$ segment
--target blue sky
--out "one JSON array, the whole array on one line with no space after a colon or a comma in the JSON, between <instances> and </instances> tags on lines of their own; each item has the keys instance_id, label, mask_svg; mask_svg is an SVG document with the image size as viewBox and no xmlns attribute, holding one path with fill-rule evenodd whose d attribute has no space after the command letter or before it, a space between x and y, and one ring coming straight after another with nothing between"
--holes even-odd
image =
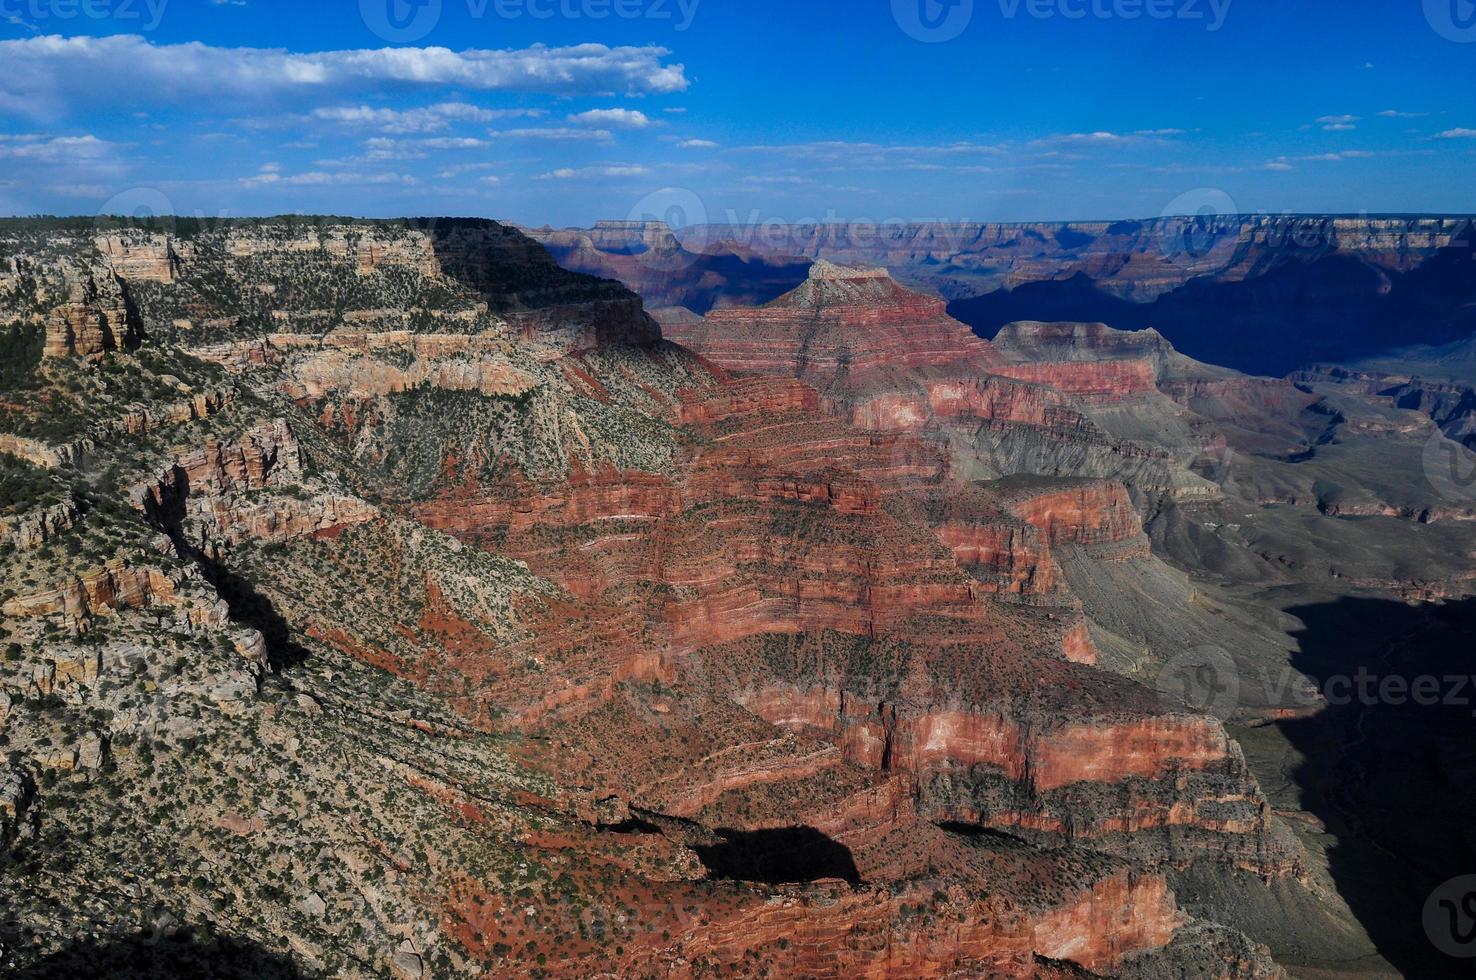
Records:
<instances>
[{"instance_id":1,"label":"blue sky","mask_svg":"<svg viewBox=\"0 0 1476 980\"><path fill-rule=\"evenodd\" d=\"M1467 0L966 0L575 0L0 0L0 213L164 212L225 216L298 212L479 215L554 226L663 213L716 221L1109 219L1212 208L1278 212L1476 212L1476 2Z\"/></svg>"}]
</instances>

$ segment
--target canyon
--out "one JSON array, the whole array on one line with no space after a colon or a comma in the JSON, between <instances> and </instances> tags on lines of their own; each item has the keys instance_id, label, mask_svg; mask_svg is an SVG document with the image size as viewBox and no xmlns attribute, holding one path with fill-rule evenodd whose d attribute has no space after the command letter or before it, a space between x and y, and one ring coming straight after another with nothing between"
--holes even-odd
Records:
<instances>
[{"instance_id":1,"label":"canyon","mask_svg":"<svg viewBox=\"0 0 1476 980\"><path fill-rule=\"evenodd\" d=\"M0 851L9 903L0 930L5 962L44 968L76 941L249 940L316 976L772 975L1271 978L1381 967L1385 950L1339 888L1329 838L1276 780L1275 726L1317 709L1262 681L1293 659L1285 612L1263 589L1295 597L1357 581L1406 596L1467 595L1473 523L1418 506L1421 490L1368 469L1416 466L1440 423L1459 431L1452 404L1327 370L1290 379L1251 376L1186 357L1164 333L1020 318L986 340L953 315L949 292L881 268L936 252L937 228L860 253L827 245L785 261L705 252L695 266L749 276L682 313L681 275L653 287L628 240L679 259L688 235L611 224L581 238L478 220L364 221L301 217L98 230L44 220L1 223L0 308L32 352L0 411L0 647ZM1340 253L1379 254L1390 275L1417 275L1461 233L1434 220L1400 227L1332 224ZM1176 684L1188 653L1214 645L1233 665L1240 697L1224 711ZM1185 287L1130 261L1111 271L1118 293L1138 300ZM949 259L1036 239L980 225ZM1050 249L1108 275L1088 245L1057 229ZM1158 235L1159 228L1071 227L1096 243ZM1012 276L1045 275L1022 255Z\"/></svg>"},{"instance_id":2,"label":"canyon","mask_svg":"<svg viewBox=\"0 0 1476 980\"><path fill-rule=\"evenodd\" d=\"M1473 228L1470 216L1363 216L1205 213L1193 216L1098 222L981 223L908 221L799 223L730 220L671 229L652 222L602 222L589 229L526 228L569 268L626 282L669 322L721 306L760 306L801 283L812 260L886 269L904 285L947 300L950 313L987 338L1016 320L1106 322L1120 329L1156 328L1183 352L1200 360L1256 374L1283 375L1316 362L1343 362L1418 343L1438 345L1467 339L1476 329L1471 317Z\"/></svg>"}]
</instances>

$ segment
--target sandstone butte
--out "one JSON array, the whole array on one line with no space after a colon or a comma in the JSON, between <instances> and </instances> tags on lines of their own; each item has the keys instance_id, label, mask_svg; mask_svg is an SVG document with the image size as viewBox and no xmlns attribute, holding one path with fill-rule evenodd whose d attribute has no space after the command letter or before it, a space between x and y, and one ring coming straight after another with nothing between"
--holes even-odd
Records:
<instances>
[{"instance_id":1,"label":"sandstone butte","mask_svg":"<svg viewBox=\"0 0 1476 980\"><path fill-rule=\"evenodd\" d=\"M202 229L186 241L140 229L95 237L41 225L9 243L51 309L34 327L45 340L25 406L4 416L32 478L69 480L82 505L72 523L43 521L13 542L3 626L22 652L0 675L0 720L14 754L0 774L0 836L20 865L13 907L41 957L69 935L58 912L90 892L99 929L157 928L156 905L179 924L201 914L320 972L417 977L544 971L549 975L1028 976L1280 976L1263 946L1179 908L1169 879L1184 868L1293 888L1306 876L1301 848L1280 826L1224 727L1099 666L1083 613L1054 556L1064 546L1110 561L1148 553L1141 520L1123 483L1104 477L977 479L1020 439L1147 467L1094 423L1082 402L1147 394L1159 372L1147 356L1041 364L993 347L881 273L818 265L798 291L763 309L722 311L666 339L623 287L562 271L528 238L492 222L415 225L286 221ZM107 757L60 807L44 761L56 717L91 726ZM321 283L352 284L349 309L325 313ZM169 857L136 844L166 820ZM181 789L160 761L198 759ZM132 394L107 401L118 371L138 379ZM43 692L57 699L50 715L26 699ZM108 834L82 833L100 815L112 821ZM58 449L85 446L86 468Z\"/></svg>"}]
</instances>

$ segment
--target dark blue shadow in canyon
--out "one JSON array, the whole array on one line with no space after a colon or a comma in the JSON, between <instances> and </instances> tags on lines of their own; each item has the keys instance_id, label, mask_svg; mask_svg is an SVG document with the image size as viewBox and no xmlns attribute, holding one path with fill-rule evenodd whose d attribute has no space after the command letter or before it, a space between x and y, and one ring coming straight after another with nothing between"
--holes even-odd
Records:
<instances>
[{"instance_id":1,"label":"dark blue shadow in canyon","mask_svg":"<svg viewBox=\"0 0 1476 980\"><path fill-rule=\"evenodd\" d=\"M1281 722L1280 729L1306 760L1294 774L1305 809L1318 817L1337 841L1329 853L1331 870L1339 891L1385 958L1408 977L1472 977L1473 961L1450 958L1436 948L1425 930L1423 911L1431 893L1454 877L1476 873L1476 679L1476 600L1418 605L1373 598L1348 598L1288 610L1305 624L1293 664L1344 704L1332 704L1315 717ZM1377 678L1401 678L1410 685L1422 677L1439 678L1439 703L1429 703L1433 682L1426 682L1419 702L1392 686L1381 694L1377 684L1364 683L1373 696L1359 696L1358 671Z\"/></svg>"},{"instance_id":2,"label":"dark blue shadow in canyon","mask_svg":"<svg viewBox=\"0 0 1476 980\"><path fill-rule=\"evenodd\" d=\"M39 962L2 974L18 980L186 980L304 980L305 976L289 958L245 940L219 937L204 943L188 933L152 939L132 938L107 941L78 941Z\"/></svg>"},{"instance_id":3,"label":"dark blue shadow in canyon","mask_svg":"<svg viewBox=\"0 0 1476 980\"><path fill-rule=\"evenodd\" d=\"M1343 362L1414 344L1445 344L1476 334L1476 248L1463 240L1408 272L1377 270L1350 256L1331 254L1296 259L1241 281L1221 281L1213 277L1196 278L1148 303L1135 303L1108 293L1084 272L1064 280L1039 281L950 303L948 312L989 339L1005 325L1018 320L1103 322L1118 329L1156 328L1184 354L1210 363L1260 375L1281 376L1318 362Z\"/></svg>"},{"instance_id":4,"label":"dark blue shadow in canyon","mask_svg":"<svg viewBox=\"0 0 1476 980\"><path fill-rule=\"evenodd\" d=\"M758 831L717 830L721 843L692 847L712 877L771 884L800 883L828 879L837 879L860 885L861 878L849 849L821 832L809 827L801 826Z\"/></svg>"}]
</instances>

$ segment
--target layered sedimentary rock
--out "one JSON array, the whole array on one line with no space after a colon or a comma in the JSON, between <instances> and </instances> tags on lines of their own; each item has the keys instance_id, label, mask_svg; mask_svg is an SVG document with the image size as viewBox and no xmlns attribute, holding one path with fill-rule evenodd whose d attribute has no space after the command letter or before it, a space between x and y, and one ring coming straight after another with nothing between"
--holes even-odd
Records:
<instances>
[{"instance_id":1,"label":"layered sedimentary rock","mask_svg":"<svg viewBox=\"0 0 1476 980\"><path fill-rule=\"evenodd\" d=\"M59 616L74 630L83 631L97 619L128 611L158 606L173 607L182 618L196 628L224 626L229 620L226 606L191 569L165 569L157 567L146 555L130 558L113 558L103 565L37 591L9 599L0 608L5 616L19 618Z\"/></svg>"},{"instance_id":2,"label":"layered sedimentary rock","mask_svg":"<svg viewBox=\"0 0 1476 980\"><path fill-rule=\"evenodd\" d=\"M1010 364L998 370L1014 378L1046 384L1090 402L1109 404L1129 400L1156 390L1165 357L1171 350L1153 330L1137 334L1112 330L1103 324L1037 323L1018 323L1007 326L994 340L994 346Z\"/></svg>"},{"instance_id":3,"label":"layered sedimentary rock","mask_svg":"<svg viewBox=\"0 0 1476 980\"><path fill-rule=\"evenodd\" d=\"M821 261L814 266L805 285L758 309L717 309L701 322L668 326L669 334L731 373L789 376L806 380L820 389L823 408L867 429L920 433L947 445L959 475L976 479L1018 472L1119 478L1149 492L1186 492L1195 484L1173 453L1142 440L1125 439L1106 431L1075 396L1110 390L1107 401L1123 401L1146 389L1149 370L1140 360L1109 368L1084 364L1075 383L1062 372L1020 362L1025 358L1005 354L948 316L942 302L901 287L881 269L849 269Z\"/></svg>"},{"instance_id":4,"label":"layered sedimentary rock","mask_svg":"<svg viewBox=\"0 0 1476 980\"><path fill-rule=\"evenodd\" d=\"M947 316L943 301L901 288L884 269L840 267L820 260L811 267L807 281L758 313L743 308L714 311L703 328L678 326L667 329L672 339L687 343L735 373L798 376L825 392L841 378L930 367L950 367L965 359L984 369L994 360L989 345L970 334ZM762 318L762 328L753 322Z\"/></svg>"},{"instance_id":5,"label":"layered sedimentary rock","mask_svg":"<svg viewBox=\"0 0 1476 980\"><path fill-rule=\"evenodd\" d=\"M1044 280L1062 280L1084 273L1113 295L1148 300L1204 274L1243 279L1273 269L1335 255L1392 271L1409 271L1470 236L1468 218L1357 218L1220 214L1206 217L1171 217L1142 221L1043 223L820 224L743 226L711 224L673 230L658 223L601 222L592 229L527 229L571 269L620 279L658 306L682 306L705 314L716 299L727 295L748 306L755 285L778 278L799 263L817 260L887 268L894 276L952 298ZM724 290L717 294L703 280L725 274Z\"/></svg>"},{"instance_id":6,"label":"layered sedimentary rock","mask_svg":"<svg viewBox=\"0 0 1476 980\"><path fill-rule=\"evenodd\" d=\"M98 919L130 931L132 902L203 911L327 975L546 973L1073 976L1137 966L1184 972L1186 936L1209 928L1182 913L1168 883L1173 869L1197 861L1281 879L1299 870L1224 728L1100 668L1080 602L1065 588L1055 549L1135 549L1139 527L1122 487L1102 480L1059 481L1024 490L969 481L980 455L958 451L971 433L1002 453L1050 443L1057 463L1127 457L1065 392L984 371L998 359L930 301L878 274L823 268L772 319L789 339L785 377L739 377L662 340L636 299L615 285L566 274L524 237L490 222L453 222L431 228L297 221L200 228L185 239L132 229L96 248L126 282L150 343L169 353L192 404L149 358L116 352L151 396L146 425L111 427L83 468L59 457L47 478L73 479L92 508L55 540L77 543L79 574L6 601L4 628L22 641L20 660L0 662L0 688L42 692L53 708L6 701L5 732L36 773L98 762L74 807L39 808L67 830L112 809L112 831L81 848L52 833L74 872L24 876L12 902L46 948L62 942L55 913L85 881ZM1202 975L1273 974L1265 953L1229 932L1195 947ZM180 861L158 859L154 812L167 800ZM349 308L328 311L319 291L354 276ZM70 746L48 710L98 730ZM214 761L175 781L177 746ZM149 549L87 563L140 537ZM108 424L135 411L109 402ZM88 635L52 639L57 623Z\"/></svg>"},{"instance_id":7,"label":"layered sedimentary rock","mask_svg":"<svg viewBox=\"0 0 1476 980\"><path fill-rule=\"evenodd\" d=\"M41 508L34 508L25 513L12 517L0 517L0 544L9 544L18 549L31 549L40 547L75 526L79 515L75 502L64 502Z\"/></svg>"},{"instance_id":8,"label":"layered sedimentary rock","mask_svg":"<svg viewBox=\"0 0 1476 980\"><path fill-rule=\"evenodd\" d=\"M64 274L65 301L47 318L44 356L51 358L70 357L90 357L136 345L139 341L136 315L131 317L122 283L105 270L86 270L68 269Z\"/></svg>"},{"instance_id":9,"label":"layered sedimentary rock","mask_svg":"<svg viewBox=\"0 0 1476 980\"><path fill-rule=\"evenodd\" d=\"M158 526L180 537L176 543L218 558L222 550L245 542L278 543L307 535L331 533L381 517L380 509L352 495L321 491L307 492L300 443L284 419L266 421L230 443L211 440L178 454L158 477L134 489L134 503Z\"/></svg>"},{"instance_id":10,"label":"layered sedimentary rock","mask_svg":"<svg viewBox=\"0 0 1476 980\"><path fill-rule=\"evenodd\" d=\"M818 388L825 406L865 428L914 432L939 419L967 418L1038 425L1065 421L1074 414L1060 393L1038 386L1020 386L990 374L999 360L993 349L946 315L943 302L903 289L881 269L852 269L819 262L811 268L808 280L796 290L759 309L714 310L702 323L667 327L667 334L733 374L796 377Z\"/></svg>"},{"instance_id":11,"label":"layered sedimentary rock","mask_svg":"<svg viewBox=\"0 0 1476 980\"><path fill-rule=\"evenodd\" d=\"M479 673L482 685L507 699L518 685L520 725L549 726L569 748L560 763L582 767L606 703L619 701L618 686L568 680L604 666L622 681L674 683L727 692L737 704L774 725L839 745L840 755L781 753L756 766L750 754L708 776L665 770L660 808L688 815L832 773L842 761L923 782L922 812L938 819L963 819L1119 848L1122 836L1188 835L1191 843L1133 845L1185 860L1210 855L1281 875L1299 866L1295 848L1272 840L1268 814L1234 746L1214 720L1173 715L1086 666L1096 658L1082 619L1059 588L1049 546L1056 542L1095 547L1118 556L1147 553L1140 522L1121 485L1085 480L967 488L947 483L946 465L927 477L894 468L871 436L815 414L815 399L794 383L757 379L719 388L682 409L705 439L677 481L611 472L578 476L566 486L528 486L501 500L484 494L419 505L418 519L475 543L494 542L589 603L642 601L660 657L597 654L605 634L590 635L582 652L558 642L540 644L540 675ZM1067 789L1094 802L1067 827L1060 795ZM1052 690L1097 691L1080 702L1034 703ZM1099 698L1104 714L1076 714ZM627 784L618 791L638 799L648 792ZM618 759L598 764L614 778ZM559 662L558 680L541 673ZM665 707L676 727L681 708ZM991 595L1027 604L1001 606ZM802 542L826 542L818 554Z\"/></svg>"},{"instance_id":12,"label":"layered sedimentary rock","mask_svg":"<svg viewBox=\"0 0 1476 980\"><path fill-rule=\"evenodd\" d=\"M1149 544L1139 515L1122 484L1110 481L1077 479L1069 480L1020 477L998 482L992 486L1010 512L1041 531L1052 544L1070 544L1105 547L1122 557L1134 555L1147 557Z\"/></svg>"}]
</instances>

